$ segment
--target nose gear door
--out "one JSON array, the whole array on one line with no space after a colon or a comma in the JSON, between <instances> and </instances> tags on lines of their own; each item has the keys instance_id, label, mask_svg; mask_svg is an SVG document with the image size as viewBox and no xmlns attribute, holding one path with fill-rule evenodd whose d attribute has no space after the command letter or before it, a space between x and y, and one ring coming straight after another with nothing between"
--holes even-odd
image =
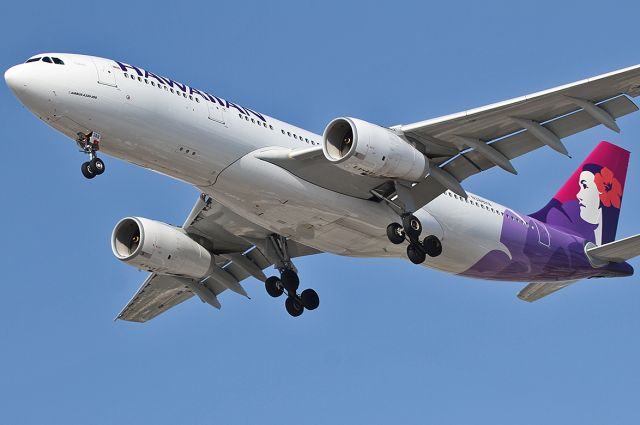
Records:
<instances>
[{"instance_id":1,"label":"nose gear door","mask_svg":"<svg viewBox=\"0 0 640 425\"><path fill-rule=\"evenodd\" d=\"M112 64L106 61L102 61L94 59L93 61L97 72L98 83L103 84L108 86L117 87L115 75Z\"/></svg>"}]
</instances>

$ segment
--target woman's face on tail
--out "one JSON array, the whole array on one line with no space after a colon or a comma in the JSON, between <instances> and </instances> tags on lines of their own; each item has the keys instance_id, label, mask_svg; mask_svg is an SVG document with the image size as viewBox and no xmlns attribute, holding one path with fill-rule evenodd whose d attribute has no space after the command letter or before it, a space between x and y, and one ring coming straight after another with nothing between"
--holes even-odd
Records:
<instances>
[{"instance_id":1,"label":"woman's face on tail","mask_svg":"<svg viewBox=\"0 0 640 425\"><path fill-rule=\"evenodd\" d=\"M594 174L588 171L582 171L579 177L579 185L580 189L577 195L580 206L580 215L582 219L591 224L596 224L600 222L600 194L594 180Z\"/></svg>"}]
</instances>

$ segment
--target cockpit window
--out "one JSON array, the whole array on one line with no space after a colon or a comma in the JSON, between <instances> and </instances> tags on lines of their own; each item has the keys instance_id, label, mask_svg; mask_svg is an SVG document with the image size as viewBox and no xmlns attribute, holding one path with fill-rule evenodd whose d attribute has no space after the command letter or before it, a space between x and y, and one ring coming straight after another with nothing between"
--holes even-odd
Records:
<instances>
[{"instance_id":1,"label":"cockpit window","mask_svg":"<svg viewBox=\"0 0 640 425\"><path fill-rule=\"evenodd\" d=\"M55 64L64 65L64 63L61 59L54 57L53 56L53 61Z\"/></svg>"},{"instance_id":2,"label":"cockpit window","mask_svg":"<svg viewBox=\"0 0 640 425\"><path fill-rule=\"evenodd\" d=\"M28 59L25 63L28 63L40 61L41 57L35 57L37 58L32 58Z\"/></svg>"},{"instance_id":3,"label":"cockpit window","mask_svg":"<svg viewBox=\"0 0 640 425\"><path fill-rule=\"evenodd\" d=\"M49 57L45 57L41 59L43 60L41 61L48 63L52 63L52 61Z\"/></svg>"}]
</instances>

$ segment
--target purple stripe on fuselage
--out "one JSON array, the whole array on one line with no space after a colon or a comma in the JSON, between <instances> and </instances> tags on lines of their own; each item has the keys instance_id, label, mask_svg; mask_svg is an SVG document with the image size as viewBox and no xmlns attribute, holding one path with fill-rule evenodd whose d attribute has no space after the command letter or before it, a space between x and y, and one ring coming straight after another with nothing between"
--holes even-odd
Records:
<instances>
[{"instance_id":1,"label":"purple stripe on fuselage","mask_svg":"<svg viewBox=\"0 0 640 425\"><path fill-rule=\"evenodd\" d=\"M535 282L579 279L593 277L602 277L625 276L633 274L633 268L627 263L612 263L606 267L594 268L589 261L584 251L587 240L577 235L568 233L527 216L516 214L509 210L505 210L500 237L500 242L504 244L511 256L502 251L496 250L490 252L461 274L466 276L485 279L515 281ZM524 223L519 218L524 219Z\"/></svg>"}]
</instances>

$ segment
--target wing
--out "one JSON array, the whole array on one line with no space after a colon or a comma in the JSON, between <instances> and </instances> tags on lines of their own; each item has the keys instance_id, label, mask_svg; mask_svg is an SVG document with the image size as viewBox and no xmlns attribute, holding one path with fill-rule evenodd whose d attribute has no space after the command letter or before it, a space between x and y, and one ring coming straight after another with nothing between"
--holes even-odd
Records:
<instances>
[{"instance_id":1,"label":"wing","mask_svg":"<svg viewBox=\"0 0 640 425\"><path fill-rule=\"evenodd\" d=\"M640 65L621 70L525 96L451 115L412 124L397 126L409 139L417 141L425 147L425 152L432 152L433 158L442 163L442 168L460 181L472 175L501 164L498 158L503 157L510 160L547 145L563 154L568 152L560 140L561 139L601 124L619 132L615 119L636 111L637 107L627 96L634 97L640 95ZM457 150L455 155L442 155L442 147Z\"/></svg>"},{"instance_id":2,"label":"wing","mask_svg":"<svg viewBox=\"0 0 640 425\"><path fill-rule=\"evenodd\" d=\"M518 173L510 161L546 145L563 154L568 153L561 139L601 124L619 132L616 119L638 110L637 106L628 98L640 95L640 65L610 73L483 107L415 123L390 127L398 134L415 144L430 159L431 171L424 180L415 185L401 198L411 197L411 204L423 206L448 189L458 193L465 192L458 183L473 175L497 166L513 173ZM372 190L387 197L393 196L396 188L395 181L354 175L338 170L321 155L310 154L308 150L290 151L276 148L258 153L258 157L275 164L310 182L335 191L366 199L371 197Z\"/></svg>"},{"instance_id":3,"label":"wing","mask_svg":"<svg viewBox=\"0 0 640 425\"><path fill-rule=\"evenodd\" d=\"M182 227L189 235L214 254L218 268L213 270L213 274L202 281L192 279L154 274L150 274L133 297L118 315L116 319L138 322L145 322L190 298L195 295L202 301L220 309L218 295L228 289L243 295L247 293L239 283L252 276L263 282L266 278L262 270L278 262L266 241L271 232L252 223L219 204L209 197L203 194L199 198ZM319 251L291 241L287 241L288 249L291 258L315 254Z\"/></svg>"}]
</instances>

